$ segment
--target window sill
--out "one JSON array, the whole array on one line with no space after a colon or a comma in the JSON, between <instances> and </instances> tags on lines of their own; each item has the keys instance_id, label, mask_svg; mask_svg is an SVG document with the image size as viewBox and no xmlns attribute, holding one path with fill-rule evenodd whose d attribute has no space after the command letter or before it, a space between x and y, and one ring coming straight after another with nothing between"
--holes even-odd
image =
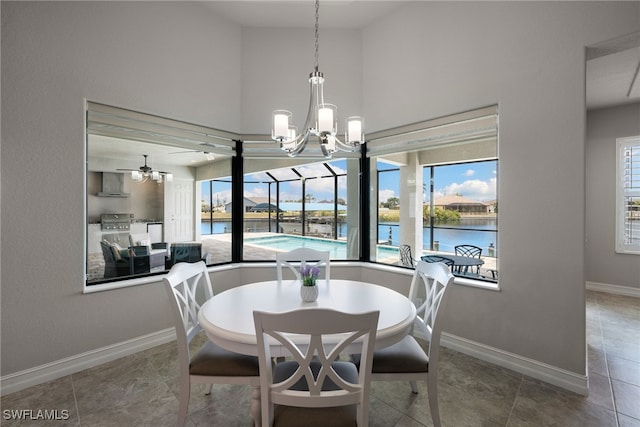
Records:
<instances>
[{"instance_id":1,"label":"window sill","mask_svg":"<svg viewBox=\"0 0 640 427\"><path fill-rule=\"evenodd\" d=\"M462 277L455 277L454 282L456 285L460 285L489 290L494 291L501 291L498 283L491 282Z\"/></svg>"},{"instance_id":2,"label":"window sill","mask_svg":"<svg viewBox=\"0 0 640 427\"><path fill-rule=\"evenodd\" d=\"M87 294L135 286L162 282L164 274L158 275L142 277L93 285L84 285L83 293ZM355 261L335 261L336 266L345 267L357 267L410 275L413 275L413 269L384 264ZM498 283L484 281L461 277L455 277L454 284L494 291L501 291ZM266 262L233 263L207 267L209 272L228 270L239 268L254 268L265 267L265 265L275 265L271 260Z\"/></svg>"}]
</instances>

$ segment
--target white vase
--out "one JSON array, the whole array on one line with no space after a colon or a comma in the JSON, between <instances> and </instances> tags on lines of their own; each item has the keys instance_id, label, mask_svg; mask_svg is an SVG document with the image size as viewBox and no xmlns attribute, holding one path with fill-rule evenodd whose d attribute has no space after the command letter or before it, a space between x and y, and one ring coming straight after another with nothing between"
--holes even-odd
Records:
<instances>
[{"instance_id":1,"label":"white vase","mask_svg":"<svg viewBox=\"0 0 640 427\"><path fill-rule=\"evenodd\" d=\"M304 302L311 302L316 301L316 300L318 296L318 287L317 285L311 286L307 286L301 285L300 288L300 293L301 297Z\"/></svg>"}]
</instances>

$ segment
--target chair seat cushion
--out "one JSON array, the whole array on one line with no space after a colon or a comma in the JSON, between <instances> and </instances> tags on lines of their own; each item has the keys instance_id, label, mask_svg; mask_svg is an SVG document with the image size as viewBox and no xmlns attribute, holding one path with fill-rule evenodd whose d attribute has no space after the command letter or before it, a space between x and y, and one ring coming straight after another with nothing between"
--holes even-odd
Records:
<instances>
[{"instance_id":1,"label":"chair seat cushion","mask_svg":"<svg viewBox=\"0 0 640 427\"><path fill-rule=\"evenodd\" d=\"M245 355L226 350L209 341L205 344L191 360L189 371L191 375L220 376L259 376L259 366L258 357Z\"/></svg>"},{"instance_id":2,"label":"chair seat cushion","mask_svg":"<svg viewBox=\"0 0 640 427\"><path fill-rule=\"evenodd\" d=\"M399 342L391 346L375 351L373 356L372 373L401 373L428 372L429 362L428 357L418 342L413 337L409 335ZM354 354L350 357L359 368L360 362L360 354Z\"/></svg>"},{"instance_id":3,"label":"chair seat cushion","mask_svg":"<svg viewBox=\"0 0 640 427\"><path fill-rule=\"evenodd\" d=\"M348 382L358 384L358 372L355 363L343 361L337 361L332 363L332 367L341 378ZM298 368L299 364L294 361L287 361L276 364L273 374L274 383L282 381L291 376ZM322 386L322 391L327 391L342 390L330 378L326 377ZM308 390L307 382L304 376L291 387L292 390L304 391ZM320 361L312 361L310 365L314 378L317 379L321 366Z\"/></svg>"}]
</instances>

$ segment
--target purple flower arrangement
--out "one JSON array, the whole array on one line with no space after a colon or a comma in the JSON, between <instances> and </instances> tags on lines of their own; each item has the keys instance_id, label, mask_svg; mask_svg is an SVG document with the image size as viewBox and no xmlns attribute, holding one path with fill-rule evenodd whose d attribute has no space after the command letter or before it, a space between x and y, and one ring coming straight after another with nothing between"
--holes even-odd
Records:
<instances>
[{"instance_id":1,"label":"purple flower arrangement","mask_svg":"<svg viewBox=\"0 0 640 427\"><path fill-rule=\"evenodd\" d=\"M319 268L314 266L314 267L303 265L300 270L300 275L303 286L315 286L319 273Z\"/></svg>"}]
</instances>

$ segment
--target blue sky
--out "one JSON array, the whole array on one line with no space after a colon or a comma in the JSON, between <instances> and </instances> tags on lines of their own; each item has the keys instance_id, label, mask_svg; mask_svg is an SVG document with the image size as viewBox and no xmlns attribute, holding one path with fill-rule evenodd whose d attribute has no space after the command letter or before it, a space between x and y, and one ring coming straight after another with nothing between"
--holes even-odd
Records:
<instances>
[{"instance_id":1,"label":"blue sky","mask_svg":"<svg viewBox=\"0 0 640 427\"><path fill-rule=\"evenodd\" d=\"M492 161L442 166L436 166L435 171L434 192L436 197L459 194L468 198L480 201L490 201L496 199L497 175L497 161ZM399 176L398 172L379 173L380 178L379 187L379 202L385 202L391 197L399 197ZM425 168L423 182L429 187L430 172L429 168ZM395 165L379 165L379 170L390 169L395 169ZM425 195L425 201L429 195Z\"/></svg>"},{"instance_id":2,"label":"blue sky","mask_svg":"<svg viewBox=\"0 0 640 427\"><path fill-rule=\"evenodd\" d=\"M435 197L458 194L468 198L480 201L496 200L497 166L497 161L489 161L436 167L435 180ZM399 187L398 172L380 173L379 192L379 202L385 202L391 197L399 197ZM308 179L306 183L307 193L313 195L317 201L326 200L333 200L333 179ZM290 183L281 183L280 201L300 199L302 182L298 180ZM330 174L322 163L301 166L296 168L303 176L324 176ZM231 188L230 183L214 183L214 192L213 199L227 202L231 201ZM250 197L268 197L268 186L264 184L256 184L250 183L245 185L245 196ZM346 172L346 160L336 160L329 163L338 175ZM247 180L258 181L271 181L265 174L259 173L247 176ZM346 179L340 179L338 197L346 199ZM284 179L296 177L288 170L277 171L277 178ZM396 166L387 164L379 164L379 170L398 168ZM424 181L428 188L430 170L426 167ZM208 182L204 182L203 187L208 188ZM275 191L274 185L271 191Z\"/></svg>"}]
</instances>

